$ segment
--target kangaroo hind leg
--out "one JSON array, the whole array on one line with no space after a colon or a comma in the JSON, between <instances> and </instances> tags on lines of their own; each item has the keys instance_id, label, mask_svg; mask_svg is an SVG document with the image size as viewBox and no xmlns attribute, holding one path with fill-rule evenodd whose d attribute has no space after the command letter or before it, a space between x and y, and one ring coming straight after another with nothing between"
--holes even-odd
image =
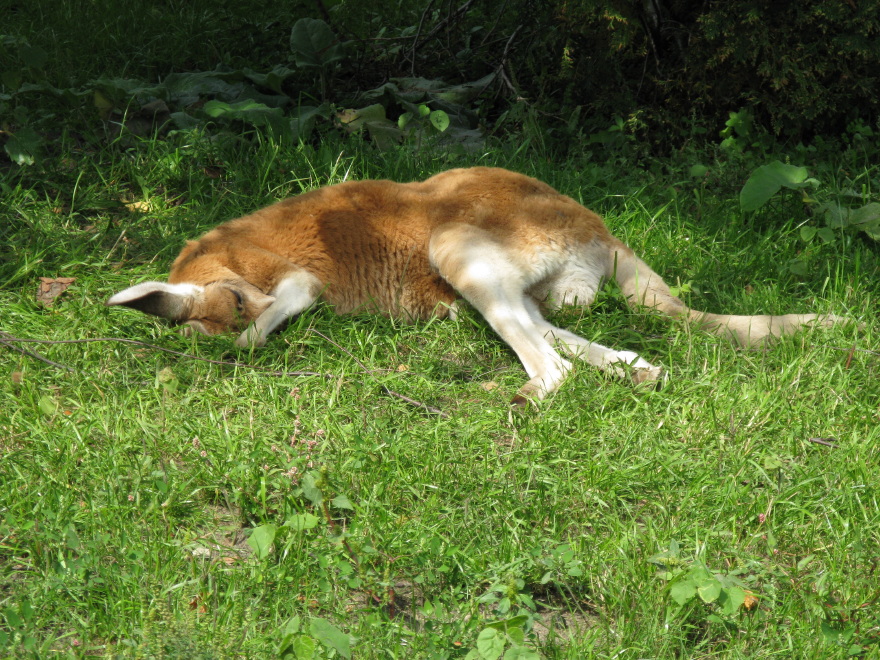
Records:
<instances>
[{"instance_id":1,"label":"kangaroo hind leg","mask_svg":"<svg viewBox=\"0 0 880 660\"><path fill-rule=\"evenodd\" d=\"M635 384L656 381L661 378L663 372L662 368L649 363L635 352L616 350L588 340L569 331L555 326L542 317L537 302L529 297L526 301L526 306L534 322L541 330L548 341L561 343L572 355L602 370L620 377L627 377L627 372L623 365L629 365L631 369L631 378Z\"/></svg>"},{"instance_id":2,"label":"kangaroo hind leg","mask_svg":"<svg viewBox=\"0 0 880 660\"><path fill-rule=\"evenodd\" d=\"M541 398L559 388L572 364L560 356L547 339L527 306L529 298L525 292L542 274L529 272L517 263L516 255L497 238L480 228L464 224L448 224L434 230L429 245L429 257L433 266L461 295L481 313L493 329L515 352L521 361L530 379L520 390L514 402L522 405L528 397Z\"/></svg>"}]
</instances>

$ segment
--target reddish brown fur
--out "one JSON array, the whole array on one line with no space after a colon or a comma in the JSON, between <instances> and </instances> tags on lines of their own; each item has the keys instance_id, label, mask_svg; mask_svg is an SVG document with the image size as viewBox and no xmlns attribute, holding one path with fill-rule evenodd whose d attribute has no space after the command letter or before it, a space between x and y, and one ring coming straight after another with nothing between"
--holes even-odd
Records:
<instances>
[{"instance_id":1,"label":"reddish brown fur","mask_svg":"<svg viewBox=\"0 0 880 660\"><path fill-rule=\"evenodd\" d=\"M644 306L749 346L810 324L829 325L841 319L829 315L735 316L693 311L676 298L660 277L609 232L596 214L537 180L500 168L453 169L422 182L358 181L327 187L281 202L222 225L186 245L172 267L168 283L146 281L113 295L107 305L124 305L184 323L205 334L245 329L235 342L238 346L260 345L286 319L299 314L321 296L341 313L363 309L413 319L447 315L459 295L475 307L519 356L530 378L517 398L546 396L560 385L572 364L555 350L559 343L572 355L618 375L631 374L636 383L658 379L662 371L633 352L604 347L547 322L538 307L553 308L565 303L590 305L603 279L615 279L632 307Z\"/></svg>"},{"instance_id":2,"label":"reddish brown fur","mask_svg":"<svg viewBox=\"0 0 880 660\"><path fill-rule=\"evenodd\" d=\"M204 284L236 276L269 293L284 274L297 267L311 272L326 285L321 298L333 304L341 314L362 309L411 318L443 317L458 294L430 266L427 250L431 233L442 224L462 222L496 232L514 248L559 242L561 238L587 243L594 238L614 241L597 215L537 180L503 170L484 168L448 171L421 182L403 184L376 180L348 182L317 190L285 200L215 228L199 240L188 243L172 266L168 282Z\"/></svg>"}]
</instances>

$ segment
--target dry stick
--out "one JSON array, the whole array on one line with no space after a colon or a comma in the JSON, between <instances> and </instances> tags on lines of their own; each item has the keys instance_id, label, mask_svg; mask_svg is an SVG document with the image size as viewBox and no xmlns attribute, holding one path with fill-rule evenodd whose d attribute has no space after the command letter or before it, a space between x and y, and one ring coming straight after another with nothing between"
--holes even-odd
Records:
<instances>
[{"instance_id":1,"label":"dry stick","mask_svg":"<svg viewBox=\"0 0 880 660\"><path fill-rule=\"evenodd\" d=\"M837 448L836 438L821 438L815 437L806 439L810 442L833 448Z\"/></svg>"},{"instance_id":2,"label":"dry stick","mask_svg":"<svg viewBox=\"0 0 880 660\"><path fill-rule=\"evenodd\" d=\"M452 21L457 19L461 15L465 13L476 0L469 0L454 11L447 15L447 17L441 21L420 41L414 44L412 51L413 53L424 44L431 39L448 24Z\"/></svg>"},{"instance_id":3,"label":"dry stick","mask_svg":"<svg viewBox=\"0 0 880 660\"><path fill-rule=\"evenodd\" d=\"M506 74L505 68L510 47L515 37L523 26L521 25L516 28L507 41L499 64L496 69L496 75L500 75L502 80L510 90L517 98L519 101L520 95Z\"/></svg>"},{"instance_id":4,"label":"dry stick","mask_svg":"<svg viewBox=\"0 0 880 660\"><path fill-rule=\"evenodd\" d=\"M270 375L279 376L303 377L318 376L327 379L338 378L334 374L305 371L278 371L267 367L234 361L219 361L190 354L136 340L121 338L92 338L73 340L46 340L14 337L8 333L0 331L0 344L56 367L70 371L75 372L74 368L52 361L37 354L15 346L14 343L69 344L101 342L117 342L140 346L168 353L182 357L217 365L247 368L261 371ZM380 385L387 394L397 398L409 404L445 418L449 416L441 410L428 405L394 391L380 383ZM369 369L348 351L314 329L309 329L352 357L365 372L375 378L375 372Z\"/></svg>"},{"instance_id":5,"label":"dry stick","mask_svg":"<svg viewBox=\"0 0 880 660\"><path fill-rule=\"evenodd\" d=\"M856 349L856 345L853 345L848 354L844 369L848 370L850 368L853 357Z\"/></svg>"},{"instance_id":6,"label":"dry stick","mask_svg":"<svg viewBox=\"0 0 880 660\"><path fill-rule=\"evenodd\" d=\"M0 332L0 344L5 346L22 354L33 358L48 364L52 366L72 372L77 371L73 368L50 360L37 353L20 348L12 343L14 341L21 341L4 332Z\"/></svg>"},{"instance_id":7,"label":"dry stick","mask_svg":"<svg viewBox=\"0 0 880 660\"><path fill-rule=\"evenodd\" d=\"M416 49L419 44L419 40L424 21L434 2L434 0L430 0L422 14L420 19L415 37L413 40L413 44L410 57L411 59L411 75L415 76L415 65Z\"/></svg>"},{"instance_id":8,"label":"dry stick","mask_svg":"<svg viewBox=\"0 0 880 660\"><path fill-rule=\"evenodd\" d=\"M424 409L429 412L436 414L444 418L448 418L448 414L439 409L408 397L392 390L383 384L378 383L385 393L389 395L400 399L410 404ZM357 363L365 373L375 378L375 372L367 367L349 351L320 332L310 327L307 331L318 335L326 341L345 353Z\"/></svg>"},{"instance_id":9,"label":"dry stick","mask_svg":"<svg viewBox=\"0 0 880 660\"><path fill-rule=\"evenodd\" d=\"M262 371L274 376L319 376L329 379L336 377L332 374L304 371L294 371L290 372L274 370L268 367L233 361L224 361L209 359L136 340L121 338L92 338L73 340L46 340L26 338L17 338L5 332L0 332L0 343L23 353L34 357L51 365L71 371L77 371L68 366L53 362L36 354L25 351L13 345L12 343L69 344L100 342L114 342L130 344L144 347L199 361L224 366L242 367Z\"/></svg>"}]
</instances>

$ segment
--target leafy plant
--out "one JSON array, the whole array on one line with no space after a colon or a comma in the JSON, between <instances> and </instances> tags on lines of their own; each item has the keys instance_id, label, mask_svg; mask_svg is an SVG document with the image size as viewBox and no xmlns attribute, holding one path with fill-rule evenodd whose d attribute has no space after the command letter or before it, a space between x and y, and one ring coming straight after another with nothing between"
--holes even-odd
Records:
<instances>
[{"instance_id":1,"label":"leafy plant","mask_svg":"<svg viewBox=\"0 0 880 660\"><path fill-rule=\"evenodd\" d=\"M299 615L293 617L288 621L280 632L280 640L276 649L277 657L284 659L303 660L310 660L315 657L319 643L329 651L337 653L341 657L348 659L352 656L351 648L352 642L351 637L325 619L318 617L311 618L308 622L308 626L302 625Z\"/></svg>"},{"instance_id":2,"label":"leafy plant","mask_svg":"<svg viewBox=\"0 0 880 660\"><path fill-rule=\"evenodd\" d=\"M326 101L330 98L332 80L337 67L345 58L345 49L346 43L339 40L324 20L309 18L301 18L294 25L291 31L290 42L290 47L295 59L296 67L314 70L319 73L321 99Z\"/></svg>"},{"instance_id":3,"label":"leafy plant","mask_svg":"<svg viewBox=\"0 0 880 660\"><path fill-rule=\"evenodd\" d=\"M539 660L540 655L526 644L525 636L531 622L529 615L519 615L509 618L487 623L477 636L476 645L465 657L466 660L496 660L501 657L505 660Z\"/></svg>"},{"instance_id":4,"label":"leafy plant","mask_svg":"<svg viewBox=\"0 0 880 660\"><path fill-rule=\"evenodd\" d=\"M871 196L849 190L845 190L835 194L822 185L820 181L809 176L806 168L775 161L754 170L740 192L740 205L743 211L752 212L759 210L784 189L800 192L800 200L813 214L824 220L824 226L802 225L799 234L802 241L808 245L818 238L824 244L835 244L841 234L853 234L861 232L873 240L880 240L880 203L869 200ZM805 255L789 263L790 270L799 275L805 275L808 270L809 255Z\"/></svg>"},{"instance_id":5,"label":"leafy plant","mask_svg":"<svg viewBox=\"0 0 880 660\"><path fill-rule=\"evenodd\" d=\"M685 560L680 557L680 547L677 541L672 540L667 549L650 557L648 561L659 568L658 577L668 583L668 595L675 604L668 608L666 618L668 622L674 619L691 603L702 603L711 607L710 613L706 615L706 619L713 622L718 622L737 613L744 606L751 610L755 599L744 582L731 572L713 571L699 559Z\"/></svg>"}]
</instances>

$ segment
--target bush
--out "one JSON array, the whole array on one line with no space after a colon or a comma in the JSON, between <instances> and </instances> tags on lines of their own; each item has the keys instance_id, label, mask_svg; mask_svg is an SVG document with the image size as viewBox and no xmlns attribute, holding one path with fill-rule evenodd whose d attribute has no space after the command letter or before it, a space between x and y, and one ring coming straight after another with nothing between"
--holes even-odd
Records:
<instances>
[{"instance_id":1,"label":"bush","mask_svg":"<svg viewBox=\"0 0 880 660\"><path fill-rule=\"evenodd\" d=\"M642 120L680 130L683 117L709 120L712 126L721 126L729 111L749 107L758 123L784 138L807 139L817 134L839 134L854 120L876 119L878 107L876 91L880 76L880 18L875 4L828 0L812 3L781 3L758 0L700 3L677 0L657 0L646 3L619 2L612 0L584 0L556 3L559 32L554 53L560 63L556 91L544 87L541 91L575 105L582 104L601 116L624 115L643 110Z\"/></svg>"}]
</instances>

